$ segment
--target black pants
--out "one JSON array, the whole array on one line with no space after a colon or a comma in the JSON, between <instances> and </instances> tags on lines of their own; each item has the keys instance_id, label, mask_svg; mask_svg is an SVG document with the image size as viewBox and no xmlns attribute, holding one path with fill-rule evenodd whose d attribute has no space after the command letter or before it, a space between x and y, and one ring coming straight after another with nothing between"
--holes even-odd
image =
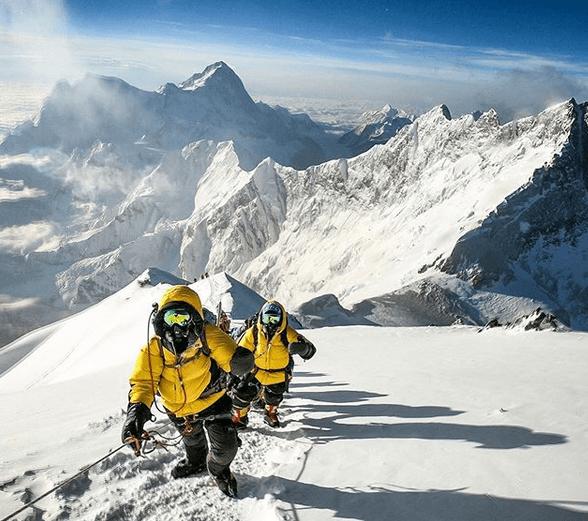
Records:
<instances>
[{"instance_id":1,"label":"black pants","mask_svg":"<svg viewBox=\"0 0 588 521\"><path fill-rule=\"evenodd\" d=\"M232 397L234 406L241 409L249 406L261 392L261 397L266 404L271 405L278 405L283 401L283 396L287 389L287 380L283 382L264 386L256 379L254 375L250 373L240 380L238 384L232 389Z\"/></svg>"},{"instance_id":2,"label":"black pants","mask_svg":"<svg viewBox=\"0 0 588 521\"><path fill-rule=\"evenodd\" d=\"M210 474L214 476L222 475L229 467L236 455L238 447L238 441L236 431L230 419L232 403L228 396L224 395L216 402L200 413L194 418L190 417L191 432L184 436L183 440L188 460L195 465L200 465L206 462ZM177 417L168 411L168 415L180 433L185 432L186 419L182 417ZM206 420L202 421L196 418L222 414L225 418Z\"/></svg>"}]
</instances>

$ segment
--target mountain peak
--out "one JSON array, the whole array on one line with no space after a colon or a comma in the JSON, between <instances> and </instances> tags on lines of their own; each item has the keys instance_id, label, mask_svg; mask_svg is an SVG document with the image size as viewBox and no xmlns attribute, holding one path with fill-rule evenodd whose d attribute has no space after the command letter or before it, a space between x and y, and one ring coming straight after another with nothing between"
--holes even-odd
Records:
<instances>
[{"instance_id":1,"label":"mountain peak","mask_svg":"<svg viewBox=\"0 0 588 521\"><path fill-rule=\"evenodd\" d=\"M447 120L451 120L452 118L449 108L444 104L441 104L441 105L437 107L437 109Z\"/></svg>"},{"instance_id":2,"label":"mountain peak","mask_svg":"<svg viewBox=\"0 0 588 521\"><path fill-rule=\"evenodd\" d=\"M82 79L74 84L74 87L80 88L81 87L88 87L92 88L98 85L102 86L105 88L112 88L134 90L140 90L120 78L112 76L108 76L91 73L86 73Z\"/></svg>"},{"instance_id":3,"label":"mountain peak","mask_svg":"<svg viewBox=\"0 0 588 521\"><path fill-rule=\"evenodd\" d=\"M451 114L448 108L445 104L441 104L434 107L419 117L419 120L424 121L438 122L445 121L451 121L452 119Z\"/></svg>"},{"instance_id":4,"label":"mountain peak","mask_svg":"<svg viewBox=\"0 0 588 521\"><path fill-rule=\"evenodd\" d=\"M244 87L238 75L223 61L218 61L206 67L202 72L193 74L190 78L179 84L180 89L185 90L195 90L214 83L227 83L244 90Z\"/></svg>"}]
</instances>

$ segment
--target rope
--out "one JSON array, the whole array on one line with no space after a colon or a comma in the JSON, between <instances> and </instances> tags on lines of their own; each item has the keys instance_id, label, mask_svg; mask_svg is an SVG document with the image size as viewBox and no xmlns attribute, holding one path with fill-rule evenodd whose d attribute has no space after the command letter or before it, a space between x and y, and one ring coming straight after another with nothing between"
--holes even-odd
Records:
<instances>
[{"instance_id":1,"label":"rope","mask_svg":"<svg viewBox=\"0 0 588 521\"><path fill-rule=\"evenodd\" d=\"M1 519L0 521L8 521L32 506L44 498L83 475L89 470L127 446L132 447L137 456L150 454L158 448L162 448L168 452L168 447L174 447L180 444L184 436L182 433L176 436L169 437L156 430L152 430L144 433L141 440L133 439L122 444L94 462L83 467L80 471L69 478L61 482L35 499L29 502L16 511ZM152 448L147 445L148 442L154 443ZM162 439L157 439L158 436Z\"/></svg>"},{"instance_id":2,"label":"rope","mask_svg":"<svg viewBox=\"0 0 588 521\"><path fill-rule=\"evenodd\" d=\"M83 468L77 473L54 487L28 503L19 509L0 520L1 521L7 521L13 518L39 501L64 486L70 483L85 473L90 469L108 458L128 445L124 443L118 447L99 459Z\"/></svg>"}]
</instances>

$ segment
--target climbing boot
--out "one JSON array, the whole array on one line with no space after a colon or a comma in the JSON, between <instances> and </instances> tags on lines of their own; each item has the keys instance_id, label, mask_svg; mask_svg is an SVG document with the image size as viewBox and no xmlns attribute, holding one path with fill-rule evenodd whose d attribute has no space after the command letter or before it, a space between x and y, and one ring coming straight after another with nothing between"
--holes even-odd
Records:
<instances>
[{"instance_id":1,"label":"climbing boot","mask_svg":"<svg viewBox=\"0 0 588 521\"><path fill-rule=\"evenodd\" d=\"M201 464L195 464L191 463L187 458L182 458L176 465L171 472L172 477L176 479L188 477L205 472L206 472L207 468L206 462L202 462Z\"/></svg>"},{"instance_id":2,"label":"climbing boot","mask_svg":"<svg viewBox=\"0 0 588 521\"><path fill-rule=\"evenodd\" d=\"M247 428L249 422L248 415L249 407L239 409L233 407L231 419L234 426L237 430L243 430Z\"/></svg>"},{"instance_id":3,"label":"climbing boot","mask_svg":"<svg viewBox=\"0 0 588 521\"><path fill-rule=\"evenodd\" d=\"M280 423L277 412L279 407L276 405L266 405L265 410L264 422L271 427L275 428L280 427Z\"/></svg>"},{"instance_id":4,"label":"climbing boot","mask_svg":"<svg viewBox=\"0 0 588 521\"><path fill-rule=\"evenodd\" d=\"M219 489L226 495L230 497L234 498L238 497L237 481L231 471L227 468L221 475L213 477Z\"/></svg>"}]
</instances>

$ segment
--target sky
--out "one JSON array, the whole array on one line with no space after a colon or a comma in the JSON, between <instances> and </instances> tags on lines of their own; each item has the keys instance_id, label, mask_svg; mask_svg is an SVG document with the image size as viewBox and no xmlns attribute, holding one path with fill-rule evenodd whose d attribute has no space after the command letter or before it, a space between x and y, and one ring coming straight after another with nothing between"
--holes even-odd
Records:
<instances>
[{"instance_id":1,"label":"sky","mask_svg":"<svg viewBox=\"0 0 588 521\"><path fill-rule=\"evenodd\" d=\"M250 93L257 98L308 98L376 106L387 103L416 113L443 102L456 114L495 107L506 119L534 113L551 104L573 96L581 100L588 99L588 1L469 0L439 1L322 1L134 0L0 0L0 82L42 86L37 93L63 77L73 81L88 72L117 76L149 91L168 81L179 82L213 62L224 59L240 75Z\"/></svg>"}]
</instances>

